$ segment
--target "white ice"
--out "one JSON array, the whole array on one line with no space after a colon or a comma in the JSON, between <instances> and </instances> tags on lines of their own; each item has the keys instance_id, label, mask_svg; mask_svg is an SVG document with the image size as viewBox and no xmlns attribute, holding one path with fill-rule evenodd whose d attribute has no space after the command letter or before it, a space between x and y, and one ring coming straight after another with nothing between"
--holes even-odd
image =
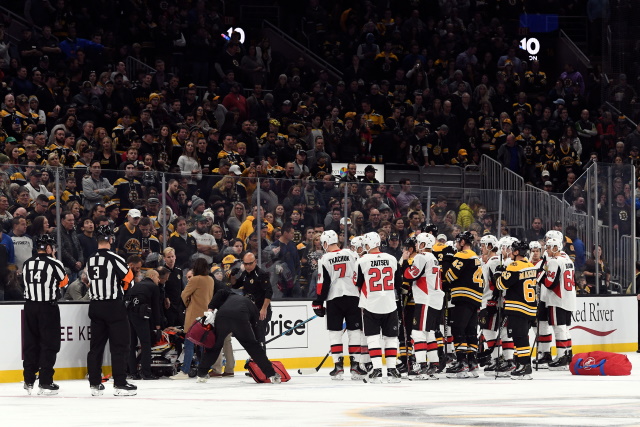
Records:
<instances>
[{"instance_id":1,"label":"white ice","mask_svg":"<svg viewBox=\"0 0 640 427\"><path fill-rule=\"evenodd\" d=\"M568 372L534 371L532 381L516 381L483 377L463 380L442 378L437 381L403 381L398 384L365 384L360 381L331 381L326 368L314 375L300 376L295 369L290 369L291 381L280 385L256 384L241 371L233 378L213 378L204 384L196 383L194 379L179 381L164 379L156 381L135 381L139 389L136 397L114 397L111 382L107 383L104 397L91 397L87 381L59 381L60 393L56 396L27 396L20 383L0 383L0 426L133 426L296 426L395 426L399 425L452 426L486 425L491 426L625 426L638 425L640 421L640 354L632 353L627 355L636 368L629 377L595 377L573 376Z\"/></svg>"}]
</instances>

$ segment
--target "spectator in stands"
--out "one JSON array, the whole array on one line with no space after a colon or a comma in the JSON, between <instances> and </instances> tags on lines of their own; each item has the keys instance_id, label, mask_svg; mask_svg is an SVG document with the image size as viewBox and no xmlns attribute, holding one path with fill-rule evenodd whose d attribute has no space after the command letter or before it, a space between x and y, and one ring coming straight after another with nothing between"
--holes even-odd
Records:
<instances>
[{"instance_id":1,"label":"spectator in stands","mask_svg":"<svg viewBox=\"0 0 640 427\"><path fill-rule=\"evenodd\" d=\"M535 217L532 222L531 228L526 231L525 235L525 239L530 242L535 240L536 241L543 240L546 233L545 229L543 227L543 223L541 218Z\"/></svg>"},{"instance_id":2,"label":"spectator in stands","mask_svg":"<svg viewBox=\"0 0 640 427\"><path fill-rule=\"evenodd\" d=\"M60 252L62 255L62 260L63 264L68 271L68 275L71 281L75 280L75 279L84 266L85 257L77 235L75 231L75 218L71 212L64 212L61 217L62 224L61 233L61 245Z\"/></svg>"},{"instance_id":3,"label":"spectator in stands","mask_svg":"<svg viewBox=\"0 0 640 427\"><path fill-rule=\"evenodd\" d=\"M593 256L586 260L585 269L583 273L586 280L589 293L594 294L609 294L611 289L610 282L611 277L609 268L603 257L602 246L598 245L597 249L593 246L592 254Z\"/></svg>"},{"instance_id":4,"label":"spectator in stands","mask_svg":"<svg viewBox=\"0 0 640 427\"><path fill-rule=\"evenodd\" d=\"M410 202L418 197L411 193L411 183L409 179L404 178L399 181L400 191L396 198L398 204L398 208L401 213L406 213Z\"/></svg>"}]
</instances>

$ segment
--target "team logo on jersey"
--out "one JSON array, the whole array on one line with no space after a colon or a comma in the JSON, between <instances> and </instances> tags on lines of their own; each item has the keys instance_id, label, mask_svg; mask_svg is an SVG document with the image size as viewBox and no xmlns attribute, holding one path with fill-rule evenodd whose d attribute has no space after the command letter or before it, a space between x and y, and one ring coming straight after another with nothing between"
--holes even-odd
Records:
<instances>
[{"instance_id":1,"label":"team logo on jersey","mask_svg":"<svg viewBox=\"0 0 640 427\"><path fill-rule=\"evenodd\" d=\"M549 272L547 273L548 277L550 280L554 280L555 278L556 273L555 271L553 272Z\"/></svg>"},{"instance_id":2,"label":"team logo on jersey","mask_svg":"<svg viewBox=\"0 0 640 427\"><path fill-rule=\"evenodd\" d=\"M139 253L141 250L140 241L137 239L134 238L130 239L125 243L124 248L127 252L128 253Z\"/></svg>"},{"instance_id":3,"label":"team logo on jersey","mask_svg":"<svg viewBox=\"0 0 640 427\"><path fill-rule=\"evenodd\" d=\"M502 278L505 280L507 280L511 277L511 273L506 271L502 273Z\"/></svg>"},{"instance_id":4,"label":"team logo on jersey","mask_svg":"<svg viewBox=\"0 0 640 427\"><path fill-rule=\"evenodd\" d=\"M249 283L252 284L254 283L254 280L252 279L250 279Z\"/></svg>"},{"instance_id":5,"label":"team logo on jersey","mask_svg":"<svg viewBox=\"0 0 640 427\"><path fill-rule=\"evenodd\" d=\"M416 326L417 326L417 321L414 317L413 321L413 325Z\"/></svg>"}]
</instances>

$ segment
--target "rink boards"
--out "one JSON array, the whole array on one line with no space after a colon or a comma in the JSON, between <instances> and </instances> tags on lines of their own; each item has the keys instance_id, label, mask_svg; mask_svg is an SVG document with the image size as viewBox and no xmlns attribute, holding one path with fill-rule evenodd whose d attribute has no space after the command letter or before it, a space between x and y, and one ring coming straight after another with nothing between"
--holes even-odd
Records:
<instances>
[{"instance_id":1,"label":"rink boards","mask_svg":"<svg viewBox=\"0 0 640 427\"><path fill-rule=\"evenodd\" d=\"M616 352L627 352L638 350L638 302L636 296L596 297L578 298L571 328L574 353L600 350ZM56 362L56 379L82 379L86 373L86 356L89 348L90 332L88 314L88 303L60 303L61 321L61 349ZM329 342L325 318L316 318L268 344L268 355L271 359L283 361L288 370L316 367L329 350ZM1 304L0 309L0 324L5 325L4 351L0 352L0 382L16 382L22 380L22 304ZM314 315L310 301L281 301L273 303L273 316L268 326L267 340L279 335ZM234 340L236 369L242 369L247 355ZM105 353L105 365L109 364L108 349ZM535 336L535 329L531 330L531 341Z\"/></svg>"}]
</instances>

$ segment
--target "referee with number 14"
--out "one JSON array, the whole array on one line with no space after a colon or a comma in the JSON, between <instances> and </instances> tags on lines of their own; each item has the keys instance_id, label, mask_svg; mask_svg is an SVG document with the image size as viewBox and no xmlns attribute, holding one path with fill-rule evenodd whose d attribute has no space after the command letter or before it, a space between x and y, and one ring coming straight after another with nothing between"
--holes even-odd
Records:
<instances>
[{"instance_id":1,"label":"referee with number 14","mask_svg":"<svg viewBox=\"0 0 640 427\"><path fill-rule=\"evenodd\" d=\"M24 360L23 364L24 388L30 395L38 373L39 375L39 395L54 395L58 393L59 386L53 382L54 366L60 347L60 312L57 303L58 298L57 289L67 285L68 278L61 262L55 259L55 241L52 236L46 234L37 237L35 241L37 254L26 261L23 266L24 294L25 298L24 311L24 341L23 348Z\"/></svg>"},{"instance_id":2,"label":"referee with number 14","mask_svg":"<svg viewBox=\"0 0 640 427\"><path fill-rule=\"evenodd\" d=\"M115 237L110 227L106 225L102 225L97 228L98 251L87 260L87 272L90 284L91 299L89 306L89 317L91 321L91 333L90 350L87 357L87 363L91 392L92 396L99 396L103 394L104 389L101 372L104 350L108 340L110 345L114 386L114 396L129 396L137 394L137 387L126 382L126 369L129 352L130 330L127 312L123 297L133 278L133 274L124 259L110 250Z\"/></svg>"}]
</instances>

